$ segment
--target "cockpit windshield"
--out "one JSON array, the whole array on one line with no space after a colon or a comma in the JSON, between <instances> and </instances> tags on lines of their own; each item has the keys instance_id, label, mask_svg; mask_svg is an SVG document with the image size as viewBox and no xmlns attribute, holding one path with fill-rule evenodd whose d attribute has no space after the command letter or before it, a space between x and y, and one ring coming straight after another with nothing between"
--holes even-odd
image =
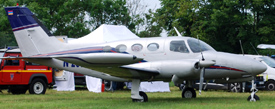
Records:
<instances>
[{"instance_id":1,"label":"cockpit windshield","mask_svg":"<svg viewBox=\"0 0 275 109\"><path fill-rule=\"evenodd\" d=\"M269 57L260 57L267 65L273 68L275 68L275 60Z\"/></svg>"},{"instance_id":2,"label":"cockpit windshield","mask_svg":"<svg viewBox=\"0 0 275 109\"><path fill-rule=\"evenodd\" d=\"M204 42L196 39L188 39L187 41L190 48L194 53L197 53L203 51L215 51L215 49L214 49L210 46ZM199 47L200 46L202 47Z\"/></svg>"}]
</instances>

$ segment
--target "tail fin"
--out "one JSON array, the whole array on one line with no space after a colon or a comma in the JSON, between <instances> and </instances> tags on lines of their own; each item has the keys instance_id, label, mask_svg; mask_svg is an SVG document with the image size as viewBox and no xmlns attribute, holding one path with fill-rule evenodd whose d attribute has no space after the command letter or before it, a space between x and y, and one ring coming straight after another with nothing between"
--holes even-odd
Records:
<instances>
[{"instance_id":1,"label":"tail fin","mask_svg":"<svg viewBox=\"0 0 275 109\"><path fill-rule=\"evenodd\" d=\"M7 14L10 23L15 36L17 42L23 56L30 56L40 54L50 53L51 52L58 51L59 48L64 46L64 43L63 43L59 41L54 37L49 37L52 36L46 27L39 22L35 16L28 8L24 7L6 7L5 10Z\"/></svg>"}]
</instances>

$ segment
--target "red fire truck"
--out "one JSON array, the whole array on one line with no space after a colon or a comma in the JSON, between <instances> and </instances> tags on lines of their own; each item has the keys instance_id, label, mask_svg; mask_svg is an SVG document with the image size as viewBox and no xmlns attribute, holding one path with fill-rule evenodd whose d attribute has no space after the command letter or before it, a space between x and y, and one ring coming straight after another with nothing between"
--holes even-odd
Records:
<instances>
[{"instance_id":1,"label":"red fire truck","mask_svg":"<svg viewBox=\"0 0 275 109\"><path fill-rule=\"evenodd\" d=\"M6 89L13 94L25 94L28 89L30 94L45 94L47 87L47 86L55 84L53 80L54 72L50 67L40 65L26 61L20 60L16 60L0 59L0 90ZM12 50L4 49L0 49L0 57L22 57L22 56L19 49L10 49Z\"/></svg>"}]
</instances>

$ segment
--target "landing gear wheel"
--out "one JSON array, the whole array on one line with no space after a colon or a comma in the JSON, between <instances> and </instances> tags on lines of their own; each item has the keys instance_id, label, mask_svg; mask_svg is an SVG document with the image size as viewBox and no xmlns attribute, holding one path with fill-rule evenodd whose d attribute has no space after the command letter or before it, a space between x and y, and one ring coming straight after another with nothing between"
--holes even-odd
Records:
<instances>
[{"instance_id":1,"label":"landing gear wheel","mask_svg":"<svg viewBox=\"0 0 275 109\"><path fill-rule=\"evenodd\" d=\"M275 90L275 82L273 81L268 81L265 86L266 90L273 91Z\"/></svg>"},{"instance_id":2,"label":"landing gear wheel","mask_svg":"<svg viewBox=\"0 0 275 109\"><path fill-rule=\"evenodd\" d=\"M196 98L196 93L194 89L192 88L185 88L182 92L182 98Z\"/></svg>"},{"instance_id":3,"label":"landing gear wheel","mask_svg":"<svg viewBox=\"0 0 275 109\"><path fill-rule=\"evenodd\" d=\"M228 84L229 86L228 87L230 92L242 92L242 83L232 83Z\"/></svg>"},{"instance_id":4,"label":"landing gear wheel","mask_svg":"<svg viewBox=\"0 0 275 109\"><path fill-rule=\"evenodd\" d=\"M254 93L254 99L257 101L261 99L255 94ZM249 101L251 100L251 95L246 99Z\"/></svg>"},{"instance_id":5,"label":"landing gear wheel","mask_svg":"<svg viewBox=\"0 0 275 109\"><path fill-rule=\"evenodd\" d=\"M29 87L29 93L32 94L45 94L46 90L47 87L45 82L43 82L45 81L39 78L35 79L34 79L31 83Z\"/></svg>"},{"instance_id":6,"label":"landing gear wheel","mask_svg":"<svg viewBox=\"0 0 275 109\"><path fill-rule=\"evenodd\" d=\"M132 99L133 102L148 102L148 98L147 94L141 91L139 91L139 95L144 99Z\"/></svg>"},{"instance_id":7,"label":"landing gear wheel","mask_svg":"<svg viewBox=\"0 0 275 109\"><path fill-rule=\"evenodd\" d=\"M113 81L104 80L105 87L105 91L113 91L112 82Z\"/></svg>"}]
</instances>

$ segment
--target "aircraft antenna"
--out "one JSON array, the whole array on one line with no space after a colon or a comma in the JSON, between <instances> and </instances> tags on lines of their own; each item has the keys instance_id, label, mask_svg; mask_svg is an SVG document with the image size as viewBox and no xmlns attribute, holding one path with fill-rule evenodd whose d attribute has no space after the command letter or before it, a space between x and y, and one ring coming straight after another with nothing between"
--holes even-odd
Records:
<instances>
[{"instance_id":1,"label":"aircraft antenna","mask_svg":"<svg viewBox=\"0 0 275 109\"><path fill-rule=\"evenodd\" d=\"M244 57L244 53L241 40L239 40L242 52L242 53Z\"/></svg>"},{"instance_id":2,"label":"aircraft antenna","mask_svg":"<svg viewBox=\"0 0 275 109\"><path fill-rule=\"evenodd\" d=\"M259 54L251 42L250 43L251 45L257 54L258 56Z\"/></svg>"},{"instance_id":3,"label":"aircraft antenna","mask_svg":"<svg viewBox=\"0 0 275 109\"><path fill-rule=\"evenodd\" d=\"M179 32L175 26L174 28L175 30L178 36L178 37L182 37L182 36Z\"/></svg>"}]
</instances>

